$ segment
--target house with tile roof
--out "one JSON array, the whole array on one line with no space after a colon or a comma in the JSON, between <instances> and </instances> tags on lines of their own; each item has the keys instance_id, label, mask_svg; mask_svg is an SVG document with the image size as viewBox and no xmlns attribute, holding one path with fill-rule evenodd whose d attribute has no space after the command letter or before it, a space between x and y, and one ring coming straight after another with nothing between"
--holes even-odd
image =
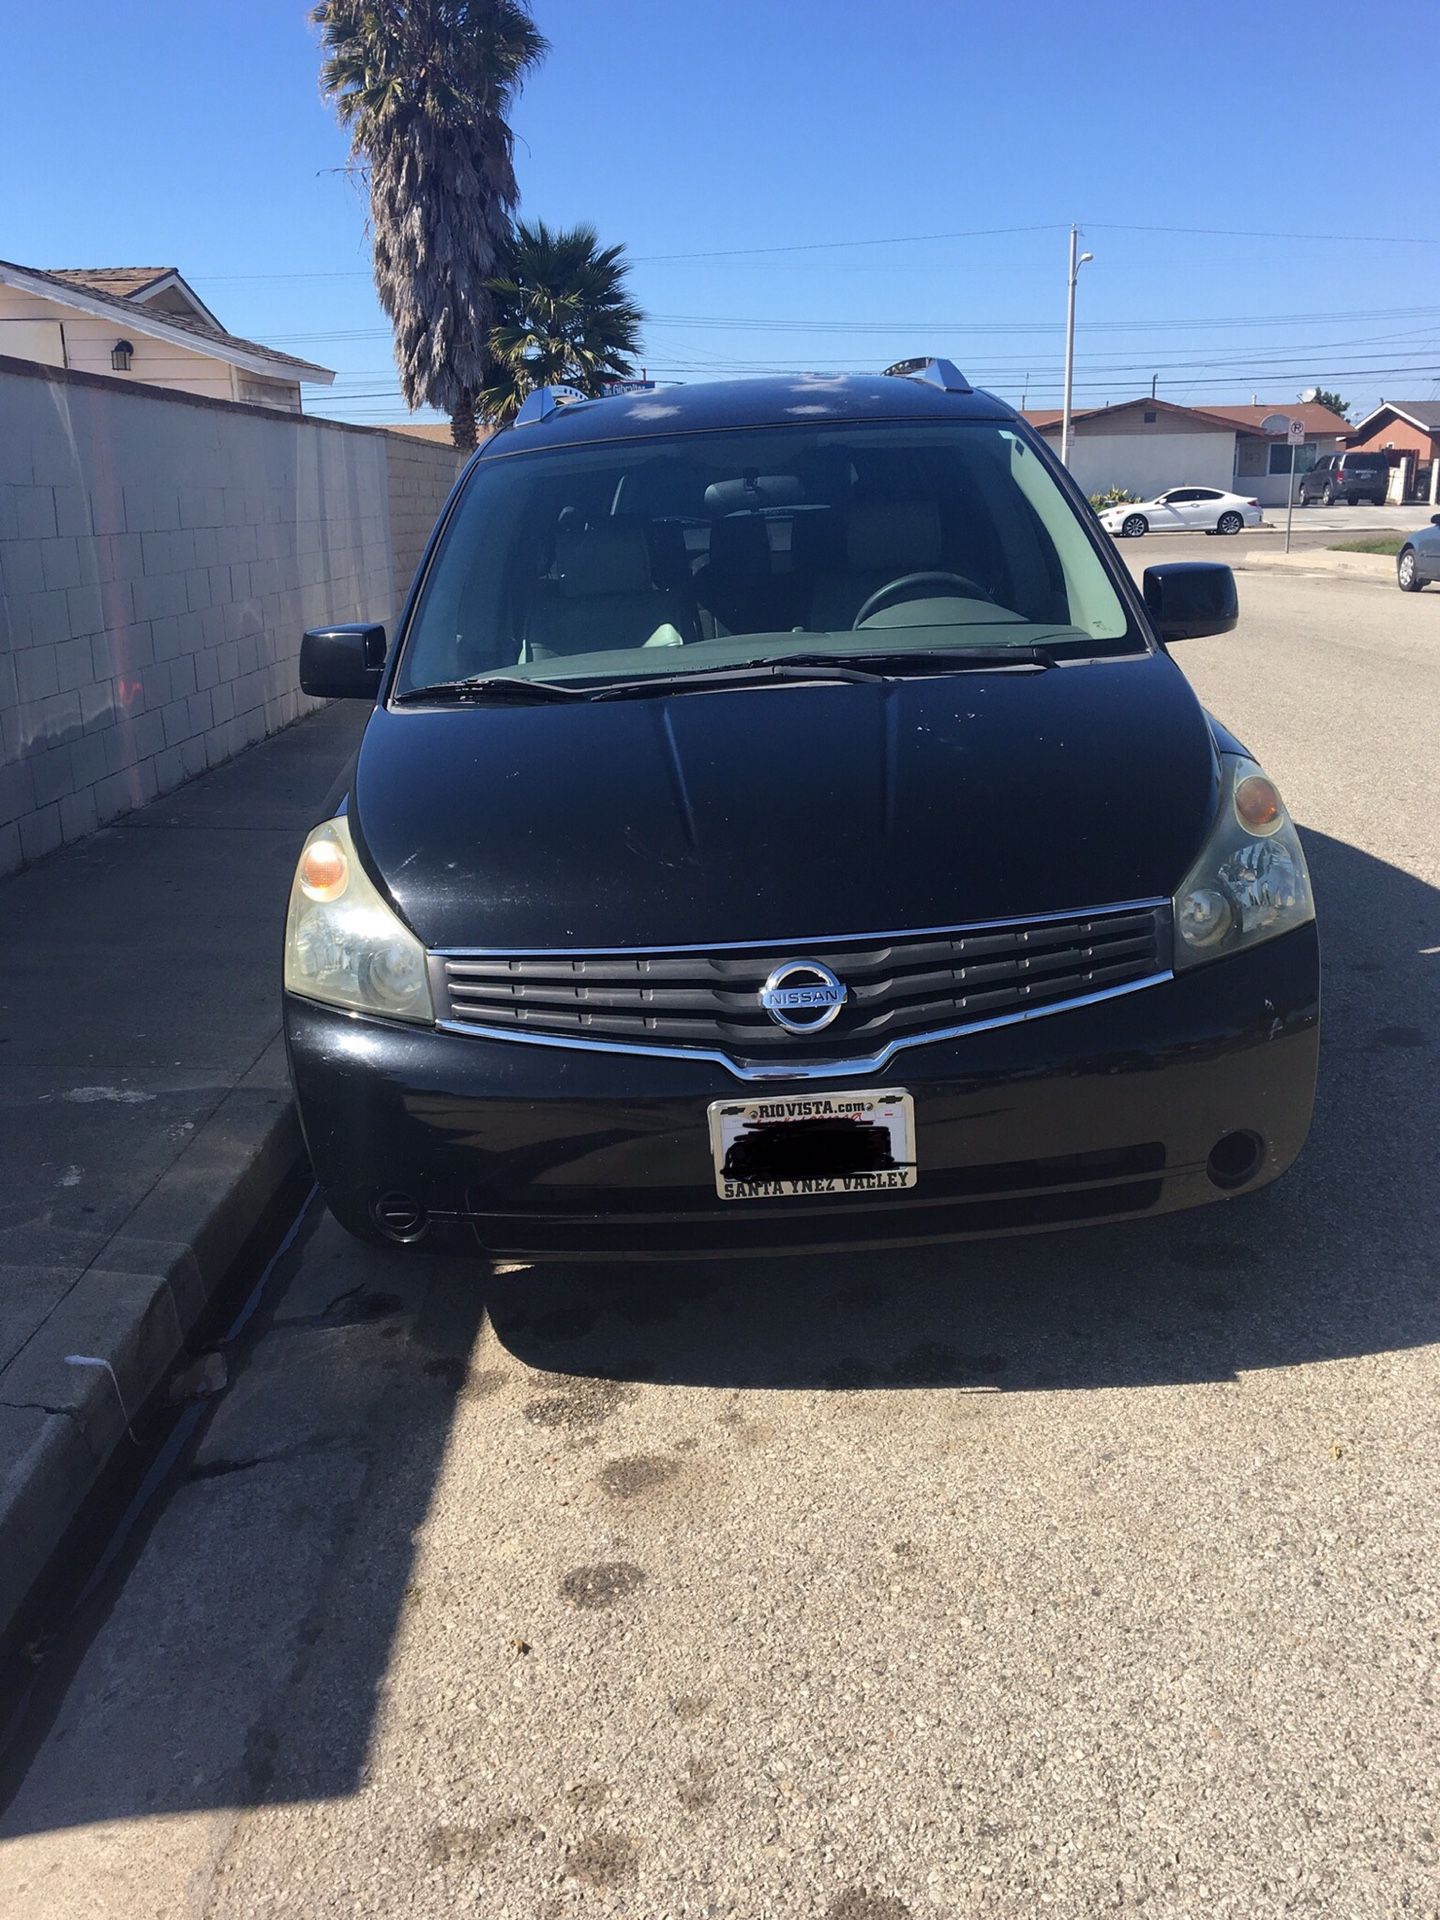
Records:
<instances>
[{"instance_id":1,"label":"house with tile roof","mask_svg":"<svg viewBox=\"0 0 1440 1920\"><path fill-rule=\"evenodd\" d=\"M335 376L331 370L230 333L174 267L38 269L0 260L0 355L194 394L299 413L303 385L330 386Z\"/></svg>"}]
</instances>

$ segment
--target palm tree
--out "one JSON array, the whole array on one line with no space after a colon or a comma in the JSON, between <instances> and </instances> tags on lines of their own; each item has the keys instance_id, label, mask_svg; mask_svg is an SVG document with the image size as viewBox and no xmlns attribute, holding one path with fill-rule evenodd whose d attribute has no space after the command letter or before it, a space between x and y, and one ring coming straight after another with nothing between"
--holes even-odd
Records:
<instances>
[{"instance_id":1,"label":"palm tree","mask_svg":"<svg viewBox=\"0 0 1440 1920\"><path fill-rule=\"evenodd\" d=\"M351 153L368 174L375 279L379 299L392 323L402 393L410 408L429 403L450 415L456 447L474 447L476 401L492 377L493 280L502 263L517 195L507 114L525 75L549 50L523 0L324 0L312 10L325 53L320 87L351 134Z\"/></svg>"},{"instance_id":2,"label":"palm tree","mask_svg":"<svg viewBox=\"0 0 1440 1920\"><path fill-rule=\"evenodd\" d=\"M628 269L622 246L600 247L595 229L586 225L553 231L541 220L532 227L518 222L506 253L504 272L490 283L498 309L490 340L496 371L480 398L480 417L501 425L510 419L527 393L546 384L567 383L591 395L600 394L608 381L632 375L644 316L629 298L626 284Z\"/></svg>"}]
</instances>

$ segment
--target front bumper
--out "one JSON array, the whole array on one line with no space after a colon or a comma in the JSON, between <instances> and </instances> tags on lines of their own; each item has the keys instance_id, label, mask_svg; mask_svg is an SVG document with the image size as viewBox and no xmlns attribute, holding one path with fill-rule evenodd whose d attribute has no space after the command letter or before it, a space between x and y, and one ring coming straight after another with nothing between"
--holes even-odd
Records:
<instances>
[{"instance_id":1,"label":"front bumper","mask_svg":"<svg viewBox=\"0 0 1440 1920\"><path fill-rule=\"evenodd\" d=\"M1246 1191L1278 1177L1298 1156L1310 1124L1318 1046L1318 943L1313 925L1143 991L1040 1020L917 1047L893 1060L882 1076L823 1083L832 1092L855 1084L903 1086L915 1095L918 1186L890 1194L722 1201L716 1195L707 1122L710 1101L736 1098L742 1085L719 1064L485 1040L361 1017L287 995L284 1024L297 1103L316 1176L334 1213L356 1233L378 1240L375 1205L388 1196L414 1205L425 1244L478 1249L497 1257L595 1258L838 1250L1008 1233L1165 1212L1229 1196L1206 1171L1217 1140L1241 1130L1264 1143ZM813 1082L766 1082L765 1099L817 1090Z\"/></svg>"}]
</instances>

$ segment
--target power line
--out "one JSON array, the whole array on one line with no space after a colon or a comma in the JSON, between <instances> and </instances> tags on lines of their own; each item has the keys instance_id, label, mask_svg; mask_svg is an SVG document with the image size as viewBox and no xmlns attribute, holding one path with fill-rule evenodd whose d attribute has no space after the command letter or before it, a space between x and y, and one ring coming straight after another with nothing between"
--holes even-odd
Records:
<instances>
[{"instance_id":1,"label":"power line","mask_svg":"<svg viewBox=\"0 0 1440 1920\"><path fill-rule=\"evenodd\" d=\"M1192 357L1194 349L1183 349L1184 358L1162 352L1143 356L1102 354L1077 359L1077 369L1099 376L1106 374L1180 374L1189 369L1214 367L1238 377L1252 370L1279 364L1278 355L1286 356L1285 365L1302 368L1320 364L1325 353L1377 344L1418 353L1434 347L1440 353L1440 337L1426 329L1424 335L1406 334L1362 340L1287 343L1264 358L1257 353ZM714 360L696 359L666 363L667 367L719 367L738 371L767 370L815 371L822 367L843 369L855 366L854 358L801 364L727 358ZM1059 373L1059 366L1031 357L985 356L978 362L991 378L1004 371L1042 379ZM350 368L339 373L329 393L343 398L351 382L371 382L384 379L394 371L390 367ZM394 382L388 390L400 390Z\"/></svg>"},{"instance_id":2,"label":"power line","mask_svg":"<svg viewBox=\"0 0 1440 1920\"><path fill-rule=\"evenodd\" d=\"M817 241L766 246L706 250L690 252L629 256L632 265L707 259L729 259L832 250L852 249L868 246L914 244L1030 233L1068 231L1068 223L1041 223L1032 225L1000 227L925 234L823 242Z\"/></svg>"},{"instance_id":3,"label":"power line","mask_svg":"<svg viewBox=\"0 0 1440 1920\"><path fill-rule=\"evenodd\" d=\"M1250 230L1122 223L1081 222L1082 230L1127 232L1216 237L1232 237L1353 244L1377 244L1440 245L1440 239L1414 235L1380 235L1317 233L1277 230Z\"/></svg>"},{"instance_id":4,"label":"power line","mask_svg":"<svg viewBox=\"0 0 1440 1920\"><path fill-rule=\"evenodd\" d=\"M646 328L849 334L975 335L1058 334L1060 322L871 320L850 321L825 318L779 319L751 316L653 314L646 317ZM1426 321L1440 317L1440 304L1392 308L1300 312L1272 315L1226 315L1163 320L1121 318L1079 324L1076 332L1087 334L1122 332L1199 332L1209 328L1245 328L1323 324L1356 324L1393 320ZM391 338L389 327L281 332L270 336L270 344L325 343Z\"/></svg>"},{"instance_id":5,"label":"power line","mask_svg":"<svg viewBox=\"0 0 1440 1920\"><path fill-rule=\"evenodd\" d=\"M1051 222L904 235L874 236L861 239L784 243L762 246L629 255L630 265L646 265L697 260L758 258L803 253L844 251L873 246L894 246L1067 231L1069 222ZM1361 234L1082 221L1078 223L1085 230L1201 237L1260 239L1306 243L1440 246L1440 237L1411 234ZM319 270L247 274L195 272L193 277L217 284L259 283L277 281L371 278L370 268L343 270Z\"/></svg>"}]
</instances>

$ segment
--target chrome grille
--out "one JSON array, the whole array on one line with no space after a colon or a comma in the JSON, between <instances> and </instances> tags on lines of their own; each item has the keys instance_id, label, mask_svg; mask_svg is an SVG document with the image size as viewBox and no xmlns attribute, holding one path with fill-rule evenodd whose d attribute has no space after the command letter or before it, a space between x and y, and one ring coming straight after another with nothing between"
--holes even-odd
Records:
<instances>
[{"instance_id":1,"label":"chrome grille","mask_svg":"<svg viewBox=\"0 0 1440 1920\"><path fill-rule=\"evenodd\" d=\"M1143 902L1081 915L897 934L699 950L653 950L599 953L443 953L431 958L438 1016L443 1024L558 1042L665 1051L695 1049L737 1063L850 1061L966 1028L1028 1017L1165 977L1169 967L1169 903ZM772 969L796 961L818 961L838 976L848 993L837 1020L812 1036L786 1031L762 1009L759 995Z\"/></svg>"}]
</instances>

